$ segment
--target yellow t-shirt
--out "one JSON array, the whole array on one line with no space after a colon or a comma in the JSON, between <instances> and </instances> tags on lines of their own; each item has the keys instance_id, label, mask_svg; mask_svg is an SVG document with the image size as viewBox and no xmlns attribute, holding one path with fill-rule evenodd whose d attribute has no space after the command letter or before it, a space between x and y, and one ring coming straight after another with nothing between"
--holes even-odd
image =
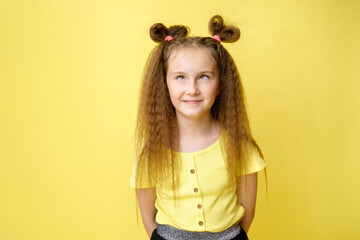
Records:
<instances>
[{"instance_id":1,"label":"yellow t-shirt","mask_svg":"<svg viewBox=\"0 0 360 240\"><path fill-rule=\"evenodd\" d=\"M203 231L216 232L225 230L239 221L244 213L244 208L237 205L236 184L235 179L229 187L227 173L226 161L221 152L220 137L215 143L205 149L190 153L180 153L180 157L182 166L179 177L180 180L178 188L178 198L176 201L171 189L164 189L161 184L156 184L156 181L148 182L146 176L141 183L136 186L135 181L135 171L136 161L134 158L133 168L130 182L130 186L134 188L145 188L156 187L156 192L157 198L155 204L157 211L156 222L160 224L164 224L188 231L205 232ZM256 172L262 170L266 165L264 161L253 147L246 164L244 175Z\"/></svg>"}]
</instances>

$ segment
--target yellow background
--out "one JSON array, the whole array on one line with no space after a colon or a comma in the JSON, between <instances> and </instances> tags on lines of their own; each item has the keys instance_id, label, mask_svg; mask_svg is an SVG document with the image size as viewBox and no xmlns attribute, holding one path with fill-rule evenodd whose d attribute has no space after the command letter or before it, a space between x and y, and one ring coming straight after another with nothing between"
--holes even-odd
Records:
<instances>
[{"instance_id":1,"label":"yellow background","mask_svg":"<svg viewBox=\"0 0 360 240\"><path fill-rule=\"evenodd\" d=\"M187 0L183 1L81 0L36 0L30 1L0 0L0 9L0 239L8 240L127 239L147 239L140 220L137 226L134 192L129 186L133 135L138 99L138 90L143 67L149 52L155 45L148 36L149 27L156 22L162 22L166 25L183 24L190 27L193 35L208 36L207 23L211 16L219 14L242 30L241 40L234 44L224 44L237 62L243 81L253 133L264 153L268 166L269 200L266 200L264 174L260 173L259 190L256 216L249 234L251 239L359 239L360 193L359 169L360 165L360 70L360 34L359 1L264 0L230 1Z\"/></svg>"}]
</instances>

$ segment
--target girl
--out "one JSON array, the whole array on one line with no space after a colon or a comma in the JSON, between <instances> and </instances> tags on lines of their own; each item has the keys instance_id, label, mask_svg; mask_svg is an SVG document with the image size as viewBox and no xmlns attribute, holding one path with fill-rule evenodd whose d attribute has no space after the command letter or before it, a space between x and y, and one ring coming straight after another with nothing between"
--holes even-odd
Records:
<instances>
[{"instance_id":1,"label":"girl","mask_svg":"<svg viewBox=\"0 0 360 240\"><path fill-rule=\"evenodd\" d=\"M265 163L260 149L251 134L244 101L243 89L235 63L227 50L223 47L222 42L235 42L240 38L240 32L237 27L225 25L221 16L216 15L209 21L209 29L212 37L188 37L189 28L179 25L167 28L161 23L154 24L150 29L150 37L158 43L149 58L146 67L141 91L136 131L136 149L130 185L135 188L143 223L147 233L151 239L179 240L184 239L248 239L246 234L254 217L257 186L257 172L265 168Z\"/></svg>"}]
</instances>

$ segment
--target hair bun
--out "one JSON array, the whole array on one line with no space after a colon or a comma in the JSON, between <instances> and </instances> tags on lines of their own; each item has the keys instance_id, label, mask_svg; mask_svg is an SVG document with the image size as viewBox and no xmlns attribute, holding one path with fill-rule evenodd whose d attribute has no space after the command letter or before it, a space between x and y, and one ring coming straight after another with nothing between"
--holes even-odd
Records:
<instances>
[{"instance_id":1,"label":"hair bun","mask_svg":"<svg viewBox=\"0 0 360 240\"><path fill-rule=\"evenodd\" d=\"M209 30L211 35L218 35L220 38L222 42L227 42L231 43L232 42L236 42L240 37L240 29L234 26L229 25L229 26L224 25L224 23L223 18L219 15L215 15L210 19L209 24Z\"/></svg>"},{"instance_id":2,"label":"hair bun","mask_svg":"<svg viewBox=\"0 0 360 240\"><path fill-rule=\"evenodd\" d=\"M152 25L150 29L150 36L153 41L158 42L163 42L165 38L168 34L169 31L167 27L166 27L161 23L156 23Z\"/></svg>"},{"instance_id":3,"label":"hair bun","mask_svg":"<svg viewBox=\"0 0 360 240\"><path fill-rule=\"evenodd\" d=\"M164 42L167 35L168 36L169 35L174 38L182 37L186 37L190 31L188 27L182 25L178 25L172 26L168 28L166 27L161 23L156 23L150 27L150 36L152 40L159 43L160 42Z\"/></svg>"}]
</instances>

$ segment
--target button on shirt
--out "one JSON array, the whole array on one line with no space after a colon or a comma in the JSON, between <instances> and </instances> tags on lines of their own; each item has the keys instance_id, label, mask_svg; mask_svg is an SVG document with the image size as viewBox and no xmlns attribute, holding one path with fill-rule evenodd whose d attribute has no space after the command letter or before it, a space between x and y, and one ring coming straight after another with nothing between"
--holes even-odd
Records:
<instances>
[{"instance_id":1,"label":"button on shirt","mask_svg":"<svg viewBox=\"0 0 360 240\"><path fill-rule=\"evenodd\" d=\"M244 213L244 208L237 205L236 184L235 180L229 184L227 176L227 171L226 162L221 151L220 138L216 142L207 148L196 152L188 153L179 153L182 166L180 173L180 182L178 186L178 198L176 201L172 190L163 186L154 181L151 183L145 181L137 185L135 183L135 173L134 166L130 182L130 185L135 188L147 188L156 186L156 190L157 198L155 204L157 210L156 222L160 224L164 224L188 231L205 232L203 231L217 232L225 230L239 221ZM243 175L253 173L261 170L267 165L254 148L253 148L249 156Z\"/></svg>"}]
</instances>

